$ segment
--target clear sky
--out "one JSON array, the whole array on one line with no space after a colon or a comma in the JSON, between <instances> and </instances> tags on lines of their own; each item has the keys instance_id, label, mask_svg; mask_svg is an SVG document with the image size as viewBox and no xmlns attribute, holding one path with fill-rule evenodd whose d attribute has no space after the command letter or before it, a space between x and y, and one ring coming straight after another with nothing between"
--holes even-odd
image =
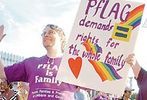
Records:
<instances>
[{"instance_id":1,"label":"clear sky","mask_svg":"<svg viewBox=\"0 0 147 100\"><path fill-rule=\"evenodd\" d=\"M50 23L56 24L62 27L68 37L70 33L76 14L80 3L80 0L0 0L0 26L2 23L5 27L4 31L7 35L6 36L0 45L0 51L4 51L26 57L33 56L40 56L46 53L42 45L41 39L41 35L43 27L47 24ZM147 38L147 6L145 9L141 27L138 36L135 49L134 52L136 55L140 64L147 70ZM147 0L127 0L130 1L147 2ZM136 87L136 85L135 86L132 87ZM135 82L133 83L136 84Z\"/></svg>"}]
</instances>

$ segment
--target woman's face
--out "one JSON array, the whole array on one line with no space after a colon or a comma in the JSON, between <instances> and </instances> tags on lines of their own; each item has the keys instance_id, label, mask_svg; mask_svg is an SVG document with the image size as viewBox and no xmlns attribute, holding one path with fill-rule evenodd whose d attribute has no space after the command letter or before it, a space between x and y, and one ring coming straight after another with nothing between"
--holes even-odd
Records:
<instances>
[{"instance_id":1,"label":"woman's face","mask_svg":"<svg viewBox=\"0 0 147 100\"><path fill-rule=\"evenodd\" d=\"M43 31L42 37L43 45L45 48L58 46L58 49L61 44L60 38L56 30L49 28L51 27L46 27Z\"/></svg>"},{"instance_id":2,"label":"woman's face","mask_svg":"<svg viewBox=\"0 0 147 100\"><path fill-rule=\"evenodd\" d=\"M131 94L131 91L126 91L125 96L128 98L130 98Z\"/></svg>"}]
</instances>

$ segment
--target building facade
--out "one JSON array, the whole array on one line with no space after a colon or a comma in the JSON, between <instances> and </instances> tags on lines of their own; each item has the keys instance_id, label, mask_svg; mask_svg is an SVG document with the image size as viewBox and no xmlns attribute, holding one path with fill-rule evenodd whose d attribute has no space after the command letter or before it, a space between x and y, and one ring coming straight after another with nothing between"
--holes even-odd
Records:
<instances>
[{"instance_id":1,"label":"building facade","mask_svg":"<svg viewBox=\"0 0 147 100\"><path fill-rule=\"evenodd\" d=\"M20 61L24 60L24 57L20 56L10 53L4 52L5 51L0 51L0 60L1 58L5 66L11 65Z\"/></svg>"}]
</instances>

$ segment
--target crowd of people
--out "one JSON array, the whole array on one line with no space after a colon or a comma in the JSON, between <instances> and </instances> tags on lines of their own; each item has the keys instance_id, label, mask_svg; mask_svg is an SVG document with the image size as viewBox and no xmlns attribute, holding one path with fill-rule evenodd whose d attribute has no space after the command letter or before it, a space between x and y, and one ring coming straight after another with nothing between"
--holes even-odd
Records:
<instances>
[{"instance_id":1,"label":"crowd of people","mask_svg":"<svg viewBox=\"0 0 147 100\"><path fill-rule=\"evenodd\" d=\"M111 96L111 94L104 93L100 92L95 96L91 98L90 98L89 94L85 90L74 85L62 82L60 82L56 80L56 76L62 58L62 54L64 50L65 42L65 35L63 31L60 27L57 26L52 24L49 24L44 27L42 35L41 33L42 39L42 43L46 50L46 54L41 57L31 57L24 60L18 63L16 63L10 66L4 66L4 65L1 60L0 65L0 79L2 79L2 81L0 85L1 97L5 100L16 100L12 98L16 98L22 100L27 100L25 99L32 100L82 100L81 98L86 98L84 99L83 100L91 100L89 99L97 100L109 100ZM134 54L131 54L127 57L126 61L131 67L132 68L139 87L139 92L138 97L137 95L138 100L145 100L147 97L147 90L146 85L147 81L147 72L142 68L141 68L136 59ZM22 83L18 83L17 91L12 90L13 87L12 87L11 83L14 82L21 82L19 81L29 83L29 91L26 90L28 89L22 89L23 86ZM124 94L120 100L129 100L131 93L132 90L125 89ZM0 26L0 42L5 36L4 32L3 34L4 27L5 26ZM45 81L46 78L49 81Z\"/></svg>"},{"instance_id":2,"label":"crowd of people","mask_svg":"<svg viewBox=\"0 0 147 100\"><path fill-rule=\"evenodd\" d=\"M23 82L17 82L9 84L5 81L1 81L0 83L1 87L0 96L0 100L27 100L28 98L29 88L28 84L27 84ZM132 93L132 91L133 91L135 90L128 87L126 87L124 92L123 96L117 97L119 96L115 96L111 94L102 92L98 91L100 92L97 92L97 94L93 96L90 95L90 91L93 91L91 90L82 88L78 86L75 87L77 88L76 91L74 93L74 100L136 100L136 99L131 97Z\"/></svg>"}]
</instances>

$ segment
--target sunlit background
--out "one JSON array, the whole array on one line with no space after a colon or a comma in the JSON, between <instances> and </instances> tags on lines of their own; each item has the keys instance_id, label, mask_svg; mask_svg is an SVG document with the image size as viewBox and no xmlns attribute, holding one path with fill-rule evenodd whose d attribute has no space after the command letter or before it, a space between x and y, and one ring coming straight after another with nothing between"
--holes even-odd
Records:
<instances>
[{"instance_id":1,"label":"sunlit background","mask_svg":"<svg viewBox=\"0 0 147 100\"><path fill-rule=\"evenodd\" d=\"M13 53L27 57L32 56L39 56L43 54L45 54L44 48L42 47L41 36L42 30L46 24L53 23L51 24L56 24L62 27L66 34L69 35L77 12L80 1L78 0L0 0L0 24L4 24L5 28L5 32L7 35L4 39L0 45L0 49L3 50L3 49L8 51L6 52L10 52Z\"/></svg>"},{"instance_id":2,"label":"sunlit background","mask_svg":"<svg viewBox=\"0 0 147 100\"><path fill-rule=\"evenodd\" d=\"M2 23L5 27L4 33L7 34L3 41L0 44L0 51L4 51L12 53L18 55L26 57L35 56L40 56L46 53L42 45L41 39L41 35L43 27L47 24L50 23L56 24L62 27L66 34L68 39L69 35L80 3L80 0L0 0L0 26ZM147 8L145 8L144 15L142 20L142 24L139 32L136 44L134 53L135 53L137 58L139 62L142 66L144 68L147 70L147 52L146 54L147 48L147 44L146 46L147 40L147 18L146 14L147 12ZM135 81L133 79L133 82L132 87L135 88L135 91L138 91L138 89ZM129 0L131 1L146 2L147 2L147 0ZM133 74L129 74L129 77L133 77Z\"/></svg>"}]
</instances>

